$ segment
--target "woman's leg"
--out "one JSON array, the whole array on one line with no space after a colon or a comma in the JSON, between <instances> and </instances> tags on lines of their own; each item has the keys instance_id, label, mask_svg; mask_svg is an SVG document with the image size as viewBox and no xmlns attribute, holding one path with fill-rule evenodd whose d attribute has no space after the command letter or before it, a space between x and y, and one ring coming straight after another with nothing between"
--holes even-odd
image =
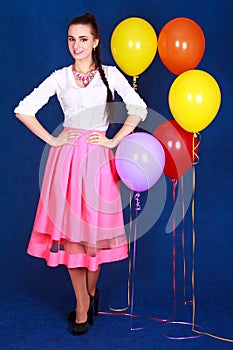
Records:
<instances>
[{"instance_id":1,"label":"woman's leg","mask_svg":"<svg viewBox=\"0 0 233 350\"><path fill-rule=\"evenodd\" d=\"M87 313L89 308L90 302L90 298L88 294L87 283L87 268L68 268L68 270L71 280L75 295L76 299L76 323L82 323L87 321ZM66 241L64 246L66 251L70 254L85 254L84 248L81 244L73 243Z\"/></svg>"},{"instance_id":2,"label":"woman's leg","mask_svg":"<svg viewBox=\"0 0 233 350\"><path fill-rule=\"evenodd\" d=\"M68 272L69 272L72 283L76 298L76 322L78 323L82 323L87 321L87 314L89 307L90 302L90 298L88 294L87 285L87 272L86 268L74 268L72 269L68 268Z\"/></svg>"},{"instance_id":3,"label":"woman's leg","mask_svg":"<svg viewBox=\"0 0 233 350\"><path fill-rule=\"evenodd\" d=\"M99 277L100 271L101 268L99 266L98 270L93 272L88 270L87 273L87 289L89 294L94 297L96 289L97 282Z\"/></svg>"},{"instance_id":4,"label":"woman's leg","mask_svg":"<svg viewBox=\"0 0 233 350\"><path fill-rule=\"evenodd\" d=\"M100 272L100 267L95 271L91 271L87 270L87 288L89 295L93 296L95 295L96 287ZM85 252L90 256L91 256L95 257L97 252L97 248L92 246L87 246L89 245L85 246Z\"/></svg>"}]
</instances>

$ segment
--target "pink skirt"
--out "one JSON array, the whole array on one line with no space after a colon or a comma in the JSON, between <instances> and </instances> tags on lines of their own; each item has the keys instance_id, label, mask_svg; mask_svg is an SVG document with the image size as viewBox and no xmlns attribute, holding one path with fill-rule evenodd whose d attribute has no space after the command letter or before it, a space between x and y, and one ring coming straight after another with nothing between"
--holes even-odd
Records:
<instances>
[{"instance_id":1,"label":"pink skirt","mask_svg":"<svg viewBox=\"0 0 233 350\"><path fill-rule=\"evenodd\" d=\"M49 266L54 267L63 264L70 268L84 267L95 272L101 264L121 260L128 256L128 245L125 233L120 192L114 159L114 155L111 149L102 146L87 144L86 139L93 130L74 129L82 133L75 141L75 145L65 145L58 147L51 147L44 174L43 182L32 234L27 251L32 256L44 258Z\"/></svg>"}]
</instances>

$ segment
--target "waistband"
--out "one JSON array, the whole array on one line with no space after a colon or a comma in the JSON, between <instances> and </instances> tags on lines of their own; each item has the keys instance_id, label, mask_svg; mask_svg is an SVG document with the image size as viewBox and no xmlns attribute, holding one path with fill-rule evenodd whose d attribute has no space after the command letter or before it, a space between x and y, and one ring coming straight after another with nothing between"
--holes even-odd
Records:
<instances>
[{"instance_id":1,"label":"waistband","mask_svg":"<svg viewBox=\"0 0 233 350\"><path fill-rule=\"evenodd\" d=\"M106 130L90 129L85 129L70 127L64 126L64 129L65 131L70 130L74 130L82 134L90 134L94 132L103 133L101 134L106 134Z\"/></svg>"}]
</instances>

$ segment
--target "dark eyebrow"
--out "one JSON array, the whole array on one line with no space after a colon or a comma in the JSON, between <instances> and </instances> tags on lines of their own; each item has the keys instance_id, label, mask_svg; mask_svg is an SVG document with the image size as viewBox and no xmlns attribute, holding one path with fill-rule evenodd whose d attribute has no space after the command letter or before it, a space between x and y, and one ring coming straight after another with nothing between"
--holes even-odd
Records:
<instances>
[{"instance_id":1,"label":"dark eyebrow","mask_svg":"<svg viewBox=\"0 0 233 350\"><path fill-rule=\"evenodd\" d=\"M82 35L84 36L79 36L79 38L88 38L88 36ZM70 35L67 36L73 38L74 38L74 36Z\"/></svg>"}]
</instances>

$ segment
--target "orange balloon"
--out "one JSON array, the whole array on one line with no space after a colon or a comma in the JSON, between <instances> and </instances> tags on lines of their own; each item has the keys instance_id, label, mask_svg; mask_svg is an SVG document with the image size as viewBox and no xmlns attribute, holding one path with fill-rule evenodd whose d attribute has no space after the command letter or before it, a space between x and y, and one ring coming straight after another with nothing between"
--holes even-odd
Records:
<instances>
[{"instance_id":1,"label":"orange balloon","mask_svg":"<svg viewBox=\"0 0 233 350\"><path fill-rule=\"evenodd\" d=\"M180 17L181 18L176 18L168 22L162 29L159 35L158 40L158 52L161 59L166 68L176 75L178 75L188 70L196 68L203 56L205 48L205 38L201 28L196 22L188 18Z\"/></svg>"}]
</instances>

